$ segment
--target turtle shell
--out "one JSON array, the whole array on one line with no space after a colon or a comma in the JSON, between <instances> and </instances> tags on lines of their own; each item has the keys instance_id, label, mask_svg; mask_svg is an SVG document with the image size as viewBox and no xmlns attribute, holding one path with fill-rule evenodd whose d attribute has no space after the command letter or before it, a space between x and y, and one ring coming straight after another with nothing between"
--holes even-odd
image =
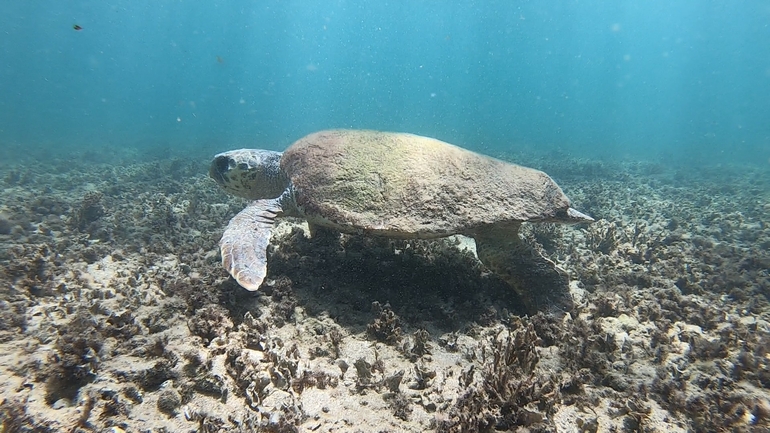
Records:
<instances>
[{"instance_id":1,"label":"turtle shell","mask_svg":"<svg viewBox=\"0 0 770 433\"><path fill-rule=\"evenodd\" d=\"M555 219L569 208L569 200L552 179L543 172L494 159L435 139L409 134L354 130L332 130L314 133L297 141L285 151L281 159L281 167L293 184L297 208L311 223L334 228L344 232L359 232L404 238L424 238L439 237L457 233L470 234L484 226L542 220Z\"/></svg>"}]
</instances>

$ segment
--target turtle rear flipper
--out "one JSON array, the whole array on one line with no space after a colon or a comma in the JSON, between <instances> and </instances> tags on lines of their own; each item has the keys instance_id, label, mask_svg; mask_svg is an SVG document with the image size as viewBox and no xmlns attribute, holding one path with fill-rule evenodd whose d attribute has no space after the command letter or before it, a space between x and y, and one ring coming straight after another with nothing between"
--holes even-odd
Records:
<instances>
[{"instance_id":1,"label":"turtle rear flipper","mask_svg":"<svg viewBox=\"0 0 770 433\"><path fill-rule=\"evenodd\" d=\"M561 270L549 259L542 255L519 238L518 233L519 224L506 227L490 227L473 234L476 243L477 255L483 264L511 286L524 302L526 311L531 314L541 311L557 314L563 314L572 310L574 304L569 291L569 278L565 271Z\"/></svg>"},{"instance_id":2,"label":"turtle rear flipper","mask_svg":"<svg viewBox=\"0 0 770 433\"><path fill-rule=\"evenodd\" d=\"M274 220L282 211L279 199L267 199L253 202L231 219L220 240L220 248L223 266L241 286L250 291L256 291L262 283L267 273L267 256L266 252L274 224Z\"/></svg>"}]
</instances>

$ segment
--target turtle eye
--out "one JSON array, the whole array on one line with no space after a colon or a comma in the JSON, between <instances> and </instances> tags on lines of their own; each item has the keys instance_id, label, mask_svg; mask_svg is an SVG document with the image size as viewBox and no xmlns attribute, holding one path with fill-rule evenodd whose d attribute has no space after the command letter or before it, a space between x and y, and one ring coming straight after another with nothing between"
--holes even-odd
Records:
<instances>
[{"instance_id":1,"label":"turtle eye","mask_svg":"<svg viewBox=\"0 0 770 433\"><path fill-rule=\"evenodd\" d=\"M231 159L225 156L220 156L215 158L214 164L213 164L219 174L222 174L228 171L230 168Z\"/></svg>"}]
</instances>

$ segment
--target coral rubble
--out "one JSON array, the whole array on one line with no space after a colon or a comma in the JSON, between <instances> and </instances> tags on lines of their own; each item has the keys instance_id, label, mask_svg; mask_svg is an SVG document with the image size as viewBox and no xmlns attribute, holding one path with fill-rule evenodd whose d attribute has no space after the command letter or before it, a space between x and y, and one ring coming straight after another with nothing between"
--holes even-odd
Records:
<instances>
[{"instance_id":1,"label":"coral rubble","mask_svg":"<svg viewBox=\"0 0 770 433\"><path fill-rule=\"evenodd\" d=\"M205 163L179 158L116 166L104 160L51 162L59 171L16 163L0 166L0 372L0 431L257 431L276 432L435 431L440 432L767 431L770 420L770 175L754 167L697 169L659 164L532 160L561 181L577 207L601 219L592 226L524 225L521 236L560 264L570 275L576 308L564 317L525 315L517 296L476 260L472 241L460 236L434 241L396 240L310 232L301 221L281 221L269 249L270 271L260 293L241 290L221 268L216 244L228 219L245 204L221 193L205 177Z\"/></svg>"}]
</instances>

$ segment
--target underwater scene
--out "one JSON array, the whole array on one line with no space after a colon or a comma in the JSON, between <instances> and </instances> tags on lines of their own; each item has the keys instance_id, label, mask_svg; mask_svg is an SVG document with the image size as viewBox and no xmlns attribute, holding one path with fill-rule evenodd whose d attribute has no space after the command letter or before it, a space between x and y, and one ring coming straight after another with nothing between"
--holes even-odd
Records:
<instances>
[{"instance_id":1,"label":"underwater scene","mask_svg":"<svg viewBox=\"0 0 770 433\"><path fill-rule=\"evenodd\" d=\"M770 426L770 2L665 1L401 0L68 1L5 2L0 20L0 432L768 432Z\"/></svg>"}]
</instances>

